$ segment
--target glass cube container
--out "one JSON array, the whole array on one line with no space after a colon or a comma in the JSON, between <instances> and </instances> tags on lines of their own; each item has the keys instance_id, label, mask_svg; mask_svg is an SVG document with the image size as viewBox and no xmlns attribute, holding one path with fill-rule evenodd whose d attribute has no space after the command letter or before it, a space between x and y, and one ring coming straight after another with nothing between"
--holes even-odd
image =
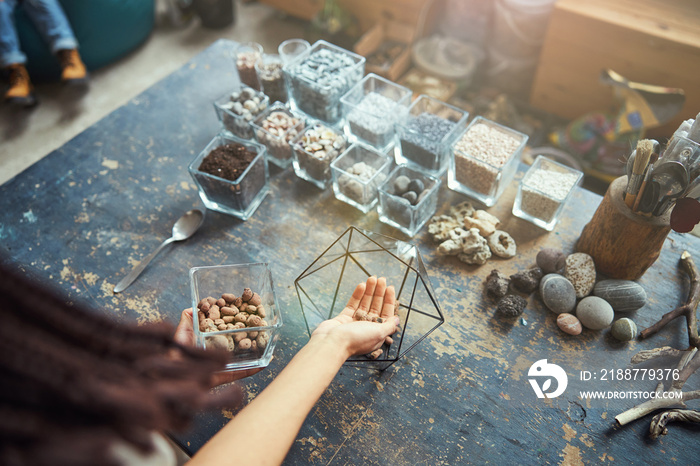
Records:
<instances>
[{"instance_id":1,"label":"glass cube container","mask_svg":"<svg viewBox=\"0 0 700 466\"><path fill-rule=\"evenodd\" d=\"M332 179L330 164L347 148L347 139L343 133L323 123L317 122L306 127L290 144L294 152L293 166L297 176L312 183L321 189L327 188Z\"/></svg>"},{"instance_id":2,"label":"glass cube container","mask_svg":"<svg viewBox=\"0 0 700 466\"><path fill-rule=\"evenodd\" d=\"M375 233L350 227L295 279L295 286L309 336L323 320L334 318L341 313L358 283L363 283L372 275L386 278L387 284L395 287L398 305L397 314L400 319L399 329L392 337L394 341L391 345L383 344L381 355L374 360L364 355L353 356L346 361L345 365L385 369L404 356L445 321L417 245Z\"/></svg>"},{"instance_id":3,"label":"glass cube container","mask_svg":"<svg viewBox=\"0 0 700 466\"><path fill-rule=\"evenodd\" d=\"M285 64L289 63L308 49L310 48L309 42L303 39L297 38L293 38L283 41L278 47L278 53L282 59Z\"/></svg>"},{"instance_id":4,"label":"glass cube container","mask_svg":"<svg viewBox=\"0 0 700 466\"><path fill-rule=\"evenodd\" d=\"M198 187L200 196L206 207L212 210L235 216L246 221L255 211L261 203L268 192L268 171L267 162L265 157L266 151L265 147L257 143L239 138L226 132L218 134L188 166L188 171ZM203 161L214 149L231 144L239 145L256 154L252 160L234 181L199 170Z\"/></svg>"},{"instance_id":5,"label":"glass cube container","mask_svg":"<svg viewBox=\"0 0 700 466\"><path fill-rule=\"evenodd\" d=\"M407 112L413 94L410 89L387 80L375 74L370 73L348 91L341 99L345 121L344 127L347 134L352 134L360 141L376 148L381 152L386 152L394 142L395 128L395 123L403 118Z\"/></svg>"},{"instance_id":6,"label":"glass cube container","mask_svg":"<svg viewBox=\"0 0 700 466\"><path fill-rule=\"evenodd\" d=\"M334 161L331 164L331 169L333 181L333 188L336 198L351 205L364 213L368 212L378 203L378 188L386 179L392 167L393 162L389 156L380 153L369 147L358 143L354 143Z\"/></svg>"},{"instance_id":7,"label":"glass cube container","mask_svg":"<svg viewBox=\"0 0 700 466\"><path fill-rule=\"evenodd\" d=\"M255 64L261 57L263 53L263 47L259 43L253 42L245 42L238 45L232 52L232 57L236 66L241 83L254 89L260 90L260 85L255 68Z\"/></svg>"},{"instance_id":8,"label":"glass cube container","mask_svg":"<svg viewBox=\"0 0 700 466\"><path fill-rule=\"evenodd\" d=\"M379 204L378 208L379 220L396 228L408 236L413 237L427 222L434 214L437 208L438 196L441 180L421 172L416 171L405 165L397 166L389 177L379 188Z\"/></svg>"},{"instance_id":9,"label":"glass cube container","mask_svg":"<svg viewBox=\"0 0 700 466\"><path fill-rule=\"evenodd\" d=\"M450 146L459 132L463 130L466 125L468 113L431 97L422 94L410 105L407 116L396 124L396 145L398 149L396 156L396 164L408 164L437 177L441 176L449 165L450 153Z\"/></svg>"},{"instance_id":10,"label":"glass cube container","mask_svg":"<svg viewBox=\"0 0 700 466\"><path fill-rule=\"evenodd\" d=\"M280 56L276 54L263 54L261 58L255 64L256 71L262 91L266 94L273 103L277 101L284 103L288 102L288 95L286 83L282 72L283 62Z\"/></svg>"},{"instance_id":11,"label":"glass cube container","mask_svg":"<svg viewBox=\"0 0 700 466\"><path fill-rule=\"evenodd\" d=\"M223 350L230 354L225 371L232 371L266 367L271 360L278 338L279 330L283 323L276 295L271 271L267 263L242 264L198 267L191 268L189 273L192 298L195 340L196 346L210 350Z\"/></svg>"},{"instance_id":12,"label":"glass cube container","mask_svg":"<svg viewBox=\"0 0 700 466\"><path fill-rule=\"evenodd\" d=\"M515 175L522 153L528 139L527 135L484 118L478 115L452 144L452 155L448 172L448 187L453 190L467 195L489 207L494 205Z\"/></svg>"},{"instance_id":13,"label":"glass cube container","mask_svg":"<svg viewBox=\"0 0 700 466\"><path fill-rule=\"evenodd\" d=\"M267 157L268 161L273 163L283 169L287 168L292 162L293 152L289 143L301 132L305 125L304 119L291 111L286 105L280 102L277 102L269 106L267 110L258 116L251 125L254 130L256 140L267 148ZM292 122L286 127L279 126L271 121L282 121L275 118L275 114L281 115L282 119L294 119L296 123Z\"/></svg>"},{"instance_id":14,"label":"glass cube container","mask_svg":"<svg viewBox=\"0 0 700 466\"><path fill-rule=\"evenodd\" d=\"M319 40L283 68L293 106L311 117L333 125L339 122L342 117L341 98L350 88L361 80L364 74L365 58L361 56L322 40Z\"/></svg>"},{"instance_id":15,"label":"glass cube container","mask_svg":"<svg viewBox=\"0 0 700 466\"><path fill-rule=\"evenodd\" d=\"M217 115L224 128L228 131L237 136L244 139L252 139L254 135L251 123L260 113L266 110L269 104L269 99L264 93L255 90L247 86L242 86L241 88L223 95L214 102L214 107ZM252 104L246 104L249 100ZM246 98L248 96L252 97L250 99Z\"/></svg>"},{"instance_id":16,"label":"glass cube container","mask_svg":"<svg viewBox=\"0 0 700 466\"><path fill-rule=\"evenodd\" d=\"M552 231L557 223L566 203L574 191L576 186L580 185L583 176L582 172L540 155L535 160L533 164L527 171L520 183L512 211L513 215L526 220L548 231Z\"/></svg>"}]
</instances>

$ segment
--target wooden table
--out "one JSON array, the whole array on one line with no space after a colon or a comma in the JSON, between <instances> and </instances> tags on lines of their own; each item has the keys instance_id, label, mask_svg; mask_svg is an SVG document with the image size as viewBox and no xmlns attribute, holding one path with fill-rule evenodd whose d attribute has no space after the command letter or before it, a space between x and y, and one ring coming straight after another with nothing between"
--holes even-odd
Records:
<instances>
[{"instance_id":1,"label":"wooden table","mask_svg":"<svg viewBox=\"0 0 700 466\"><path fill-rule=\"evenodd\" d=\"M571 253L577 237L599 203L601 197L578 188L555 232L547 233L509 214L515 193L511 187L490 211L500 218L518 243L519 256L510 260L493 260L481 267L468 266L452 258L438 257L425 229L415 237L447 322L385 372L344 367L307 419L287 459L289 464L416 464L511 463L607 462L688 463L697 460L697 429L672 424L670 436L653 442L646 439L650 417L618 429L613 417L639 400L581 400L577 390L654 390L655 382L581 382L579 371L628 368L630 357L640 350L666 345L682 348L688 344L683 320L676 321L649 341L616 344L607 332L584 331L579 337L564 336L537 296L532 296L522 319L503 320L494 315L494 306L483 299L483 280L494 267L509 275L530 266L541 247L557 247ZM178 70L0 187L0 240L9 257L62 287L70 297L92 300L96 309L123 320L176 322L181 310L191 304L187 269L194 266L266 261L271 264L285 323L273 362L265 371L244 381L250 400L261 391L308 339L293 280L350 225L406 240L399 232L379 222L376 211L365 215L295 176L292 170L271 170L271 193L247 222L209 211L202 229L193 238L162 253L126 292L114 296L112 287L139 261L169 235L171 225L185 211L201 205L186 166L220 129L211 102L234 86L238 76L227 52L234 44L221 39ZM671 233L658 262L638 281L648 292L648 304L632 316L642 329L685 299L687 280L677 266L682 250L698 251L699 238ZM565 368L570 386L561 397L545 400L537 399L527 381L530 365L544 358ZM175 437L187 449L194 452L233 416L232 410L201 414L192 429ZM442 187L438 212L467 198ZM698 386L697 373L686 387Z\"/></svg>"}]
</instances>

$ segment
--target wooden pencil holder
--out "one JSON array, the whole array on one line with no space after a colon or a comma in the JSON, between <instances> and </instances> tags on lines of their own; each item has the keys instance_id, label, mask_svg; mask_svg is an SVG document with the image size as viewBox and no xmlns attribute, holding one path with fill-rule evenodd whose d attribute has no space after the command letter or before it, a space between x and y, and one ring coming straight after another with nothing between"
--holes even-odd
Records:
<instances>
[{"instance_id":1,"label":"wooden pencil holder","mask_svg":"<svg viewBox=\"0 0 700 466\"><path fill-rule=\"evenodd\" d=\"M589 254L594 260L598 272L610 278L634 280L640 278L659 256L666 238L671 229L670 224L670 212L660 217L647 217L633 213L623 200L624 193L627 183L627 176L622 176L612 182L591 220L583 229L576 246L577 251Z\"/></svg>"}]
</instances>

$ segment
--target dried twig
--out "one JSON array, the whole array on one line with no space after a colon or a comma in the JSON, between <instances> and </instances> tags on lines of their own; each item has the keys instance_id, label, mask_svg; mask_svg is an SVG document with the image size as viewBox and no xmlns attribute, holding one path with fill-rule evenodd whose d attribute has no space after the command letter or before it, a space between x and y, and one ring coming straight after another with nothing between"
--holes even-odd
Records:
<instances>
[{"instance_id":1,"label":"dried twig","mask_svg":"<svg viewBox=\"0 0 700 466\"><path fill-rule=\"evenodd\" d=\"M657 415L652 419L650 427L650 435L651 439L655 439L662 435L666 435L668 432L666 425L670 422L676 421L700 423L700 412L692 410L685 410L676 409L670 410Z\"/></svg>"}]
</instances>

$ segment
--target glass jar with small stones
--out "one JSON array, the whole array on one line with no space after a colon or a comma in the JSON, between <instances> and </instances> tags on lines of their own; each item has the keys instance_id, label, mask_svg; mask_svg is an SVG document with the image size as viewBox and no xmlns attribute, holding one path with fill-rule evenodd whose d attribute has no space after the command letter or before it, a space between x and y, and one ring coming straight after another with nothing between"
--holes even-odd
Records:
<instances>
[{"instance_id":1,"label":"glass jar with small stones","mask_svg":"<svg viewBox=\"0 0 700 466\"><path fill-rule=\"evenodd\" d=\"M285 80L282 72L283 64L281 57L275 54L263 54L261 58L255 64L256 71L262 90L269 98L271 103L278 101L284 103L288 102L288 94Z\"/></svg>"},{"instance_id":2,"label":"glass jar with small stones","mask_svg":"<svg viewBox=\"0 0 700 466\"><path fill-rule=\"evenodd\" d=\"M364 213L369 212L378 203L378 187L385 181L393 166L393 160L387 155L379 152L369 146L359 143L354 143L334 161L331 164L331 168L333 180L333 189L336 198L351 205Z\"/></svg>"},{"instance_id":3,"label":"glass jar with small stones","mask_svg":"<svg viewBox=\"0 0 700 466\"><path fill-rule=\"evenodd\" d=\"M434 214L437 208L438 196L441 180L423 173L416 171L405 165L398 165L379 189L379 203L378 208L379 220L398 229L409 237L413 237L428 221Z\"/></svg>"},{"instance_id":4,"label":"glass jar with small stones","mask_svg":"<svg viewBox=\"0 0 700 466\"><path fill-rule=\"evenodd\" d=\"M513 215L526 220L548 231L552 231L556 225L567 201L580 183L583 176L582 172L540 155L535 160L533 164L528 170L519 185L512 211Z\"/></svg>"},{"instance_id":5,"label":"glass jar with small stones","mask_svg":"<svg viewBox=\"0 0 700 466\"><path fill-rule=\"evenodd\" d=\"M233 59L236 65L239 77L241 83L256 90L260 90L260 85L255 67L256 62L260 59L263 54L263 46L255 42L243 42L232 51Z\"/></svg>"},{"instance_id":6,"label":"glass jar with small stones","mask_svg":"<svg viewBox=\"0 0 700 466\"><path fill-rule=\"evenodd\" d=\"M300 110L311 117L332 125L338 124L342 117L342 111L340 99L351 87L361 80L364 74L365 58L361 56L319 39L306 51L291 62L285 65L283 69L287 82L293 108Z\"/></svg>"},{"instance_id":7,"label":"glass jar with small stones","mask_svg":"<svg viewBox=\"0 0 700 466\"><path fill-rule=\"evenodd\" d=\"M345 119L344 128L346 133L355 136L358 140L374 147L381 152L387 151L389 147L394 143L395 123L405 117L413 94L410 89L387 80L371 72L345 94L341 99Z\"/></svg>"},{"instance_id":8,"label":"glass jar with small stones","mask_svg":"<svg viewBox=\"0 0 700 466\"><path fill-rule=\"evenodd\" d=\"M250 124L260 113L267 109L269 101L268 97L264 94L244 85L241 89L224 95L217 99L214 103L216 113L225 130L230 132L239 137L246 139L250 139L254 136L252 128Z\"/></svg>"},{"instance_id":9,"label":"glass jar with small stones","mask_svg":"<svg viewBox=\"0 0 700 466\"><path fill-rule=\"evenodd\" d=\"M293 152L289 143L302 131L305 125L304 119L290 111L283 103L277 102L272 105L255 120L251 125L254 130L256 140L267 147L267 157L268 161L284 169L288 167L292 162L293 156Z\"/></svg>"},{"instance_id":10,"label":"glass jar with small stones","mask_svg":"<svg viewBox=\"0 0 700 466\"><path fill-rule=\"evenodd\" d=\"M517 170L521 155L528 139L527 135L482 117L478 115L461 134L457 137L452 146L452 155L448 172L448 187L453 190L465 194L489 207L494 205L505 189L512 180Z\"/></svg>"},{"instance_id":11,"label":"glass jar with small stones","mask_svg":"<svg viewBox=\"0 0 700 466\"><path fill-rule=\"evenodd\" d=\"M294 153L293 165L296 175L312 183L321 189L325 189L329 185L332 178L330 165L347 147L347 138L341 133L324 124L317 122L311 124L294 139L290 143Z\"/></svg>"},{"instance_id":12,"label":"glass jar with small stones","mask_svg":"<svg viewBox=\"0 0 700 466\"><path fill-rule=\"evenodd\" d=\"M450 153L450 146L454 140L456 135L465 128L468 116L467 112L425 95L421 95L410 106L406 117L397 122L396 129L396 160L397 164L407 164L437 177L441 176L449 165Z\"/></svg>"}]
</instances>

